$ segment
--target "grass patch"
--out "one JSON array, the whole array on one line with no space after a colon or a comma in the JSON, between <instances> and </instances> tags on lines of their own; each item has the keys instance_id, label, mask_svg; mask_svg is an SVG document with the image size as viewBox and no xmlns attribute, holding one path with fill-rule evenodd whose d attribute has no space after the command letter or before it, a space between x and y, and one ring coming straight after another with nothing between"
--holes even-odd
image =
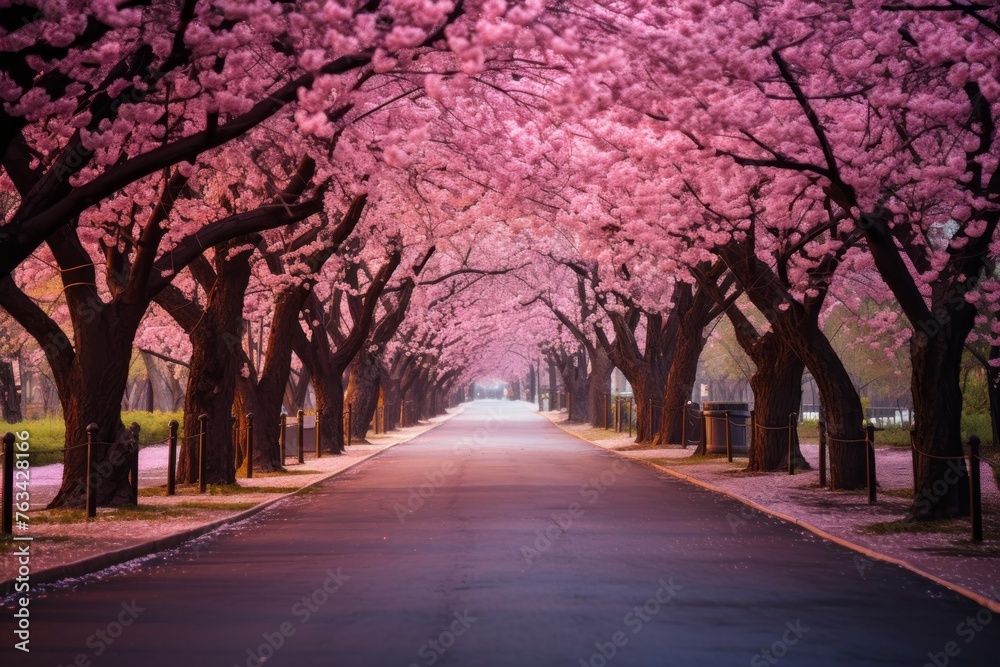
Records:
<instances>
[{"instance_id":1,"label":"grass patch","mask_svg":"<svg viewBox=\"0 0 1000 667\"><path fill-rule=\"evenodd\" d=\"M900 520L881 522L860 526L859 530L866 533L876 535L911 534L949 534L965 532L968 530L968 522L960 520L917 521L910 519L902 519Z\"/></svg>"},{"instance_id":2,"label":"grass patch","mask_svg":"<svg viewBox=\"0 0 1000 667\"><path fill-rule=\"evenodd\" d=\"M961 428L963 441L967 440L970 435L977 434L987 446L992 437L991 417L987 414L963 414L961 421ZM907 447L911 446L909 427L895 425L885 427L885 430L876 432L875 439L876 446ZM814 442L818 441L818 424L815 420L803 421L798 426L798 434L800 439Z\"/></svg>"},{"instance_id":3,"label":"grass patch","mask_svg":"<svg viewBox=\"0 0 1000 667\"><path fill-rule=\"evenodd\" d=\"M140 505L136 506L125 506L109 509L99 508L95 521L129 521L150 520L167 517L182 516L186 513L173 507L166 507L147 505ZM39 524L69 524L87 522L85 509L58 509L56 510L46 510L41 513L32 515L30 523Z\"/></svg>"},{"instance_id":4,"label":"grass patch","mask_svg":"<svg viewBox=\"0 0 1000 667\"><path fill-rule=\"evenodd\" d=\"M215 496L226 496L265 493L282 494L291 493L299 490L300 486L268 486L252 487L235 485L209 485L206 490L208 495ZM139 490L139 496L147 498L160 497L166 497L166 485L144 488ZM178 485L176 489L176 496L200 496L197 484L193 485Z\"/></svg>"},{"instance_id":5,"label":"grass patch","mask_svg":"<svg viewBox=\"0 0 1000 667\"><path fill-rule=\"evenodd\" d=\"M202 502L183 502L178 505L177 508L188 509L202 509L232 511L243 511L255 507L257 503L249 502L232 502L224 503Z\"/></svg>"},{"instance_id":6,"label":"grass patch","mask_svg":"<svg viewBox=\"0 0 1000 667\"><path fill-rule=\"evenodd\" d=\"M215 496L224 496L263 493L290 493L298 490L298 486L268 487L247 487L236 484L230 485L207 485L207 494Z\"/></svg>"},{"instance_id":7,"label":"grass patch","mask_svg":"<svg viewBox=\"0 0 1000 667\"><path fill-rule=\"evenodd\" d=\"M203 502L183 502L173 506L150 505L124 506L111 509L99 508L97 516L92 521L110 522L127 521L145 521L169 518L187 517L192 515L194 510L241 511L254 507L257 503L247 502ZM82 509L61 509L57 510L46 510L32 514L30 523L56 525L83 523L87 522L86 512Z\"/></svg>"},{"instance_id":8,"label":"grass patch","mask_svg":"<svg viewBox=\"0 0 1000 667\"><path fill-rule=\"evenodd\" d=\"M312 470L287 469L283 471L254 472L254 477L262 477L260 478L300 475L309 475L320 474L322 471Z\"/></svg>"},{"instance_id":9,"label":"grass patch","mask_svg":"<svg viewBox=\"0 0 1000 667\"><path fill-rule=\"evenodd\" d=\"M661 458L639 459L636 460L647 461L654 464L667 466L669 467L683 465L690 465L717 462L726 462L726 455L721 455L710 454L702 456L690 456L678 458ZM736 463L735 457L733 462Z\"/></svg>"},{"instance_id":10,"label":"grass patch","mask_svg":"<svg viewBox=\"0 0 1000 667\"><path fill-rule=\"evenodd\" d=\"M570 431L584 439L593 440L605 440L619 437L623 434L618 433L612 429L598 428L592 428L580 431Z\"/></svg>"},{"instance_id":11,"label":"grass patch","mask_svg":"<svg viewBox=\"0 0 1000 667\"><path fill-rule=\"evenodd\" d=\"M0 420L0 433L8 431L15 432L28 431L29 435L31 465L36 466L59 462L64 459L61 450L65 445L65 426L62 418L55 417L41 419L27 420L12 425ZM122 421L127 426L134 422L140 424L140 446L161 442L168 437L169 429L168 425L171 420L183 421L182 412L152 412L132 411L122 413Z\"/></svg>"},{"instance_id":12,"label":"grass patch","mask_svg":"<svg viewBox=\"0 0 1000 667\"><path fill-rule=\"evenodd\" d=\"M47 544L68 542L73 541L75 537L63 535L33 536L32 544L44 543ZM12 552L14 547L14 541L12 536L8 535L0 535L0 554L4 554Z\"/></svg>"}]
</instances>

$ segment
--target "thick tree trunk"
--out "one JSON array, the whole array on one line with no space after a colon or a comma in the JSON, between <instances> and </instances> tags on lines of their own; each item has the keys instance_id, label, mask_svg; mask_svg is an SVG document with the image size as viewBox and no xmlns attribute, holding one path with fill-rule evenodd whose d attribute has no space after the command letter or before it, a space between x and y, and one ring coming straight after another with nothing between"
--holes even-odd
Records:
<instances>
[{"instance_id":1,"label":"thick tree trunk","mask_svg":"<svg viewBox=\"0 0 1000 667\"><path fill-rule=\"evenodd\" d=\"M4 421L11 425L23 421L23 414L21 406L21 397L17 380L14 372L13 363L7 360L0 360L0 412Z\"/></svg>"},{"instance_id":2,"label":"thick tree trunk","mask_svg":"<svg viewBox=\"0 0 1000 667\"><path fill-rule=\"evenodd\" d=\"M48 507L82 507L85 502L87 469L87 437L87 425L97 423L96 446L93 453L98 506L114 506L132 502L128 478L133 444L131 434L121 422L121 402L126 388L136 323L130 316L119 320L114 308L107 307L97 310L94 318L85 323L84 318L77 320L74 360L69 374L55 373L66 431L62 486Z\"/></svg>"},{"instance_id":3,"label":"thick tree trunk","mask_svg":"<svg viewBox=\"0 0 1000 667\"><path fill-rule=\"evenodd\" d=\"M773 333L767 332L759 338L749 353L756 366L750 382L754 398L754 427L750 443L748 470L759 472L787 470L789 414L800 411L804 363ZM808 464L801 455L797 430L794 426L791 433L793 459L797 468L809 468Z\"/></svg>"},{"instance_id":4,"label":"thick tree trunk","mask_svg":"<svg viewBox=\"0 0 1000 667\"><path fill-rule=\"evenodd\" d=\"M863 415L860 398L850 376L836 352L818 325L818 308L815 302L810 302L810 307L792 298L770 267L754 255L747 256L747 247L737 242L720 248L720 252L741 283L747 296L767 319L772 328L805 364L815 380L826 415L829 438L830 480L832 489L860 489L866 486L866 451L864 442Z\"/></svg>"},{"instance_id":5,"label":"thick tree trunk","mask_svg":"<svg viewBox=\"0 0 1000 667\"><path fill-rule=\"evenodd\" d=\"M375 356L363 350L355 359L350 368L350 377L347 390L347 398L351 411L351 435L352 441L364 442L370 425L378 405L380 383L383 371L381 361Z\"/></svg>"},{"instance_id":6,"label":"thick tree trunk","mask_svg":"<svg viewBox=\"0 0 1000 667\"><path fill-rule=\"evenodd\" d=\"M210 484L231 484L235 482L235 452L232 439L232 420L237 381L241 373L242 347L243 306L250 275L249 252L244 252L216 262L217 280L208 295L201 321L190 333L192 352L184 412L184 439L178 459L177 480L182 483L199 482L199 453L200 415L207 415L205 463L205 483ZM222 254L226 249L217 249Z\"/></svg>"},{"instance_id":7,"label":"thick tree trunk","mask_svg":"<svg viewBox=\"0 0 1000 667\"><path fill-rule=\"evenodd\" d=\"M705 343L703 332L708 308L706 304L704 311L690 312L682 318L678 331L677 343L672 358L663 398L660 426L653 444L662 445L681 444L683 436L683 423L687 401L691 400L697 374L698 362Z\"/></svg>"},{"instance_id":8,"label":"thick tree trunk","mask_svg":"<svg viewBox=\"0 0 1000 667\"><path fill-rule=\"evenodd\" d=\"M938 335L930 336L922 332L915 332L911 338L910 351L912 368L911 383L915 421L913 432L913 445L917 448L916 493L911 511L914 518L922 520L967 516L969 512L969 483L962 445L961 420L963 398L959 378L964 337L954 334L944 335L950 324L945 324ZM921 453L933 453L933 457Z\"/></svg>"},{"instance_id":9,"label":"thick tree trunk","mask_svg":"<svg viewBox=\"0 0 1000 667\"><path fill-rule=\"evenodd\" d=\"M607 404L610 399L610 382L614 366L605 350L599 345L593 348L593 352L590 356L591 370L588 380L588 410L591 422L595 426L610 427L610 411Z\"/></svg>"},{"instance_id":10,"label":"thick tree trunk","mask_svg":"<svg viewBox=\"0 0 1000 667\"><path fill-rule=\"evenodd\" d=\"M320 426L321 451L325 454L342 454L345 450L345 440L343 415L344 411L344 388L341 372L318 373L318 379L313 386L316 393L317 409L322 411Z\"/></svg>"},{"instance_id":11,"label":"thick tree trunk","mask_svg":"<svg viewBox=\"0 0 1000 667\"><path fill-rule=\"evenodd\" d=\"M560 362L560 371L564 385L569 394L568 401L568 412L567 421L574 423L585 423L590 421L589 400L589 385L586 356L581 352L563 356Z\"/></svg>"},{"instance_id":12,"label":"thick tree trunk","mask_svg":"<svg viewBox=\"0 0 1000 667\"><path fill-rule=\"evenodd\" d=\"M629 379L635 399L636 417L636 443L652 443L660 427L661 408L664 394L664 384L656 379L651 373L643 372Z\"/></svg>"},{"instance_id":13,"label":"thick tree trunk","mask_svg":"<svg viewBox=\"0 0 1000 667\"><path fill-rule=\"evenodd\" d=\"M401 410L402 400L402 393L399 380L388 375L388 373L382 376L383 419L385 431L392 431L399 428L399 418Z\"/></svg>"}]
</instances>

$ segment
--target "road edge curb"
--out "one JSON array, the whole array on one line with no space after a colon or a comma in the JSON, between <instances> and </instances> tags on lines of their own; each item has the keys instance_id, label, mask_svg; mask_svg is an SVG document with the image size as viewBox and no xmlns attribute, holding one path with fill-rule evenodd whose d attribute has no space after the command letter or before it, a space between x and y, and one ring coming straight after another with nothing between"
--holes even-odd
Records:
<instances>
[{"instance_id":1,"label":"road edge curb","mask_svg":"<svg viewBox=\"0 0 1000 667\"><path fill-rule=\"evenodd\" d=\"M379 456L397 446L409 443L414 439L432 431L465 411L464 407L411 439L394 443L357 461L346 467L288 493L264 501L240 513L146 542L84 558L73 562L55 566L29 573L31 586L55 583L64 579L76 578L95 573L126 562L171 549L227 525L238 523L252 517L279 502L321 484ZM15 594L16 578L0 582L0 602Z\"/></svg>"},{"instance_id":2,"label":"road edge curb","mask_svg":"<svg viewBox=\"0 0 1000 667\"><path fill-rule=\"evenodd\" d=\"M778 511L771 509L724 489L664 466L628 456L624 453L603 447L584 437L565 428L542 414L550 423L561 431L593 446L627 460L643 464L698 487L729 497L765 514L793 524L826 540L859 553L871 559L895 565L931 581L971 600L995 613L1000 613L1000 601L996 601L982 594L928 572L904 560L880 552L832 534L810 523Z\"/></svg>"}]
</instances>

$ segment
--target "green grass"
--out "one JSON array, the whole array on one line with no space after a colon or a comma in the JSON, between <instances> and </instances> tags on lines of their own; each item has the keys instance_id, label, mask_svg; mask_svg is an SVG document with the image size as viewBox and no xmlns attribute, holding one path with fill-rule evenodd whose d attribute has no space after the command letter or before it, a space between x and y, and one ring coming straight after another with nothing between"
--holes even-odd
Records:
<instances>
[{"instance_id":1,"label":"green grass","mask_svg":"<svg viewBox=\"0 0 1000 667\"><path fill-rule=\"evenodd\" d=\"M984 443L990 443L992 431L990 415L986 414L962 415L962 428L963 440L974 434L979 436ZM908 427L890 426L881 431L876 431L875 440L877 446L910 447L910 433ZM815 442L818 438L818 423L814 420L801 422L798 427L798 438Z\"/></svg>"},{"instance_id":2,"label":"green grass","mask_svg":"<svg viewBox=\"0 0 1000 667\"><path fill-rule=\"evenodd\" d=\"M242 511L254 507L257 503L247 502L182 502L175 506L142 505L134 506L129 505L115 508L111 510L100 510L94 520L99 521L142 521L191 516L195 510ZM61 509L59 510L46 510L42 513L33 512L30 520L32 524L74 524L88 521L84 509ZM0 551L4 550L2 544L0 544Z\"/></svg>"},{"instance_id":3,"label":"green grass","mask_svg":"<svg viewBox=\"0 0 1000 667\"><path fill-rule=\"evenodd\" d=\"M597 427L599 428L592 428L580 431L571 431L575 434L587 440L604 440L617 438L624 434L615 432L613 429L606 429ZM624 435L628 435L627 430Z\"/></svg>"},{"instance_id":4,"label":"green grass","mask_svg":"<svg viewBox=\"0 0 1000 667\"><path fill-rule=\"evenodd\" d=\"M662 458L636 459L640 461L647 461L654 464L672 467L672 466L702 464L711 462L726 461L727 457L723 454L708 454L701 456L691 456L676 458ZM740 457L734 457L734 461Z\"/></svg>"},{"instance_id":5,"label":"green grass","mask_svg":"<svg viewBox=\"0 0 1000 667\"><path fill-rule=\"evenodd\" d=\"M251 487L235 485L208 485L206 489L208 495L217 496L228 496L233 495L266 493L283 494L290 493L300 490L298 486ZM161 486L140 489L139 493L140 497L166 497L166 485ZM198 485L177 485L177 495L188 495L197 494Z\"/></svg>"},{"instance_id":6,"label":"green grass","mask_svg":"<svg viewBox=\"0 0 1000 667\"><path fill-rule=\"evenodd\" d=\"M177 507L185 509L203 509L233 511L243 511L255 507L257 503L249 502L232 502L224 503L202 502L182 502Z\"/></svg>"},{"instance_id":7,"label":"green grass","mask_svg":"<svg viewBox=\"0 0 1000 667\"><path fill-rule=\"evenodd\" d=\"M52 417L43 419L27 420L12 425L0 420L0 433L8 431L14 432L29 431L30 461L33 466L44 465L63 461L63 455L61 451L65 444L65 427L62 418ZM181 412L166 413L162 412L135 412L122 412L123 423L127 426L134 422L140 424L140 446L163 441L168 437L168 424L174 418L180 423L184 417Z\"/></svg>"},{"instance_id":8,"label":"green grass","mask_svg":"<svg viewBox=\"0 0 1000 667\"><path fill-rule=\"evenodd\" d=\"M893 521L879 522L859 527L861 531L875 535L888 535L904 533L915 533L919 534L934 533L957 533L967 531L968 527L967 521L954 520L918 521L904 519Z\"/></svg>"}]
</instances>

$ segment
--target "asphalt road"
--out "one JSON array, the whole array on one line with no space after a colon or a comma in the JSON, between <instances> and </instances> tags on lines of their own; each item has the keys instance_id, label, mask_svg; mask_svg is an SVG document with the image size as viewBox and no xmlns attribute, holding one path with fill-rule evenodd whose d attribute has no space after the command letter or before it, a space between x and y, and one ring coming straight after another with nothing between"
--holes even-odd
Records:
<instances>
[{"instance_id":1,"label":"asphalt road","mask_svg":"<svg viewBox=\"0 0 1000 667\"><path fill-rule=\"evenodd\" d=\"M665 476L641 464L626 462L559 431L520 404L481 400L453 420L251 520L143 562L37 594L31 599L31 654L13 651L10 606L3 611L2 665L184 666L358 666L707 665L1000 665L1000 620L971 602L899 568L867 560L780 521L754 513L738 503Z\"/></svg>"}]
</instances>

